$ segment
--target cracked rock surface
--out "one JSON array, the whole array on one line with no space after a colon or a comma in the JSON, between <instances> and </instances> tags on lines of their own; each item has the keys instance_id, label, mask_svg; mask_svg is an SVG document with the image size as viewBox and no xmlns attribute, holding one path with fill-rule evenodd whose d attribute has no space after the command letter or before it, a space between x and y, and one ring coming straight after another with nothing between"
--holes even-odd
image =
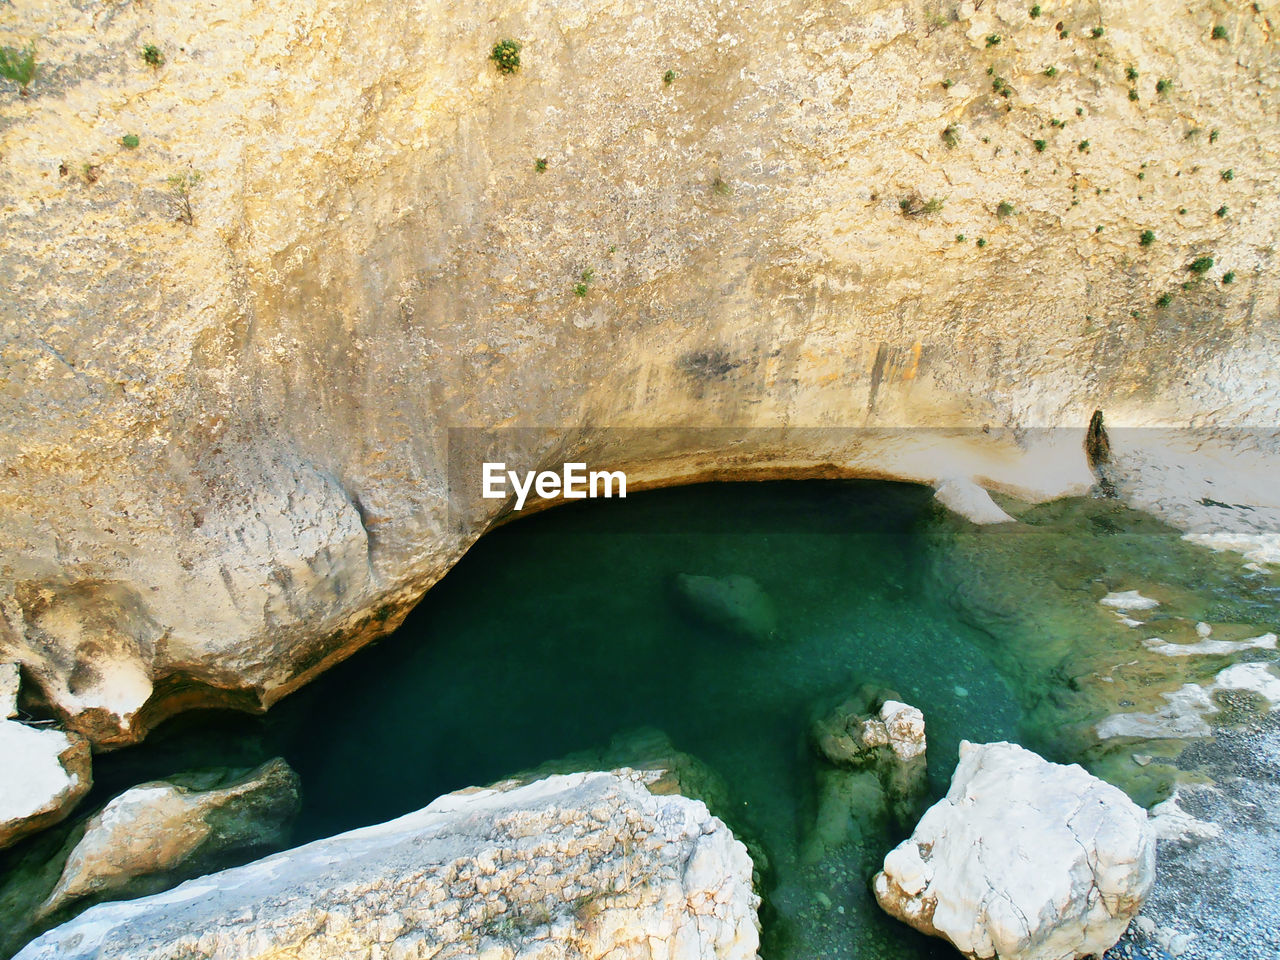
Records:
<instances>
[{"instance_id":1,"label":"cracked rock surface","mask_svg":"<svg viewBox=\"0 0 1280 960\"><path fill-rule=\"evenodd\" d=\"M102 904L37 939L18 955L19 960L154 960L173 957L254 960L285 956L305 960L342 956L416 960L483 956L492 960L571 958L711 958L753 960L759 946L758 898L751 889L752 864L743 845L698 800L649 794L642 774L625 771L552 776L520 787L460 790L402 818L329 838L238 868L196 879L165 893L131 902Z\"/></svg>"},{"instance_id":2,"label":"cracked rock surface","mask_svg":"<svg viewBox=\"0 0 1280 960\"><path fill-rule=\"evenodd\" d=\"M911 837L890 852L874 882L877 900L888 913L926 933L947 939L968 957L1008 960L1059 960L1102 953L1117 942L1151 890L1155 875L1156 837L1145 812L1118 789L1090 775L1079 766L1053 764L1009 742L980 745L964 742L949 793L924 815Z\"/></svg>"}]
</instances>

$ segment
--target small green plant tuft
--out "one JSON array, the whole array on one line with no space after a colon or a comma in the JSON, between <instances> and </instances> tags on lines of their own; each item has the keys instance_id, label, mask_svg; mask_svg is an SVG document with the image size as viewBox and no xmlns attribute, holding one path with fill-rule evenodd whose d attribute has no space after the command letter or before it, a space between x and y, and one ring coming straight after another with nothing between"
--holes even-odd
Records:
<instances>
[{"instance_id":1,"label":"small green plant tuft","mask_svg":"<svg viewBox=\"0 0 1280 960\"><path fill-rule=\"evenodd\" d=\"M1187 267L1188 270L1198 275L1203 275L1214 266L1214 259L1209 256L1201 256L1192 261Z\"/></svg>"},{"instance_id":2,"label":"small green plant tuft","mask_svg":"<svg viewBox=\"0 0 1280 960\"><path fill-rule=\"evenodd\" d=\"M999 219L1003 219L1016 213L1016 209L1011 202L1004 200L997 205L996 214Z\"/></svg>"},{"instance_id":3,"label":"small green plant tuft","mask_svg":"<svg viewBox=\"0 0 1280 960\"><path fill-rule=\"evenodd\" d=\"M967 237L963 234L957 234L955 237L955 241L958 243L964 243L967 241Z\"/></svg>"},{"instance_id":4,"label":"small green plant tuft","mask_svg":"<svg viewBox=\"0 0 1280 960\"><path fill-rule=\"evenodd\" d=\"M1209 137L1210 143L1215 143L1218 139L1220 134L1219 130L1215 128L1210 131L1210 135Z\"/></svg>"},{"instance_id":5,"label":"small green plant tuft","mask_svg":"<svg viewBox=\"0 0 1280 960\"><path fill-rule=\"evenodd\" d=\"M1215 40L1223 40L1227 39L1227 32L1226 27L1220 24L1213 27L1211 33L1211 38Z\"/></svg>"},{"instance_id":6,"label":"small green plant tuft","mask_svg":"<svg viewBox=\"0 0 1280 960\"><path fill-rule=\"evenodd\" d=\"M733 191L729 183L718 175L713 178L712 185L712 189L715 194L719 196L729 196Z\"/></svg>"},{"instance_id":7,"label":"small green plant tuft","mask_svg":"<svg viewBox=\"0 0 1280 960\"><path fill-rule=\"evenodd\" d=\"M1128 98L1130 101L1137 102L1139 99L1139 94L1137 90L1131 88L1128 92Z\"/></svg>"},{"instance_id":8,"label":"small green plant tuft","mask_svg":"<svg viewBox=\"0 0 1280 960\"><path fill-rule=\"evenodd\" d=\"M1044 152L1047 146L1047 141L1041 139L1037 139L1032 142L1037 152Z\"/></svg>"},{"instance_id":9,"label":"small green plant tuft","mask_svg":"<svg viewBox=\"0 0 1280 960\"><path fill-rule=\"evenodd\" d=\"M1225 182L1231 182L1234 178L1234 173L1233 168L1220 171L1221 179Z\"/></svg>"},{"instance_id":10,"label":"small green plant tuft","mask_svg":"<svg viewBox=\"0 0 1280 960\"><path fill-rule=\"evenodd\" d=\"M1166 291L1156 300L1156 307L1159 309L1163 309L1169 306L1173 299L1173 293Z\"/></svg>"},{"instance_id":11,"label":"small green plant tuft","mask_svg":"<svg viewBox=\"0 0 1280 960\"><path fill-rule=\"evenodd\" d=\"M1235 279L1235 275L1234 271L1228 271L1222 275L1221 282L1224 284L1229 284L1233 283Z\"/></svg>"},{"instance_id":12,"label":"small green plant tuft","mask_svg":"<svg viewBox=\"0 0 1280 960\"><path fill-rule=\"evenodd\" d=\"M589 291L590 285L594 278L595 272L593 268L585 268L580 275L579 281L574 285L573 290L576 297L581 298L585 297Z\"/></svg>"},{"instance_id":13,"label":"small green plant tuft","mask_svg":"<svg viewBox=\"0 0 1280 960\"><path fill-rule=\"evenodd\" d=\"M1051 118L1049 122L1051 126L1060 129L1064 129L1067 124L1067 121L1054 118Z\"/></svg>"},{"instance_id":14,"label":"small green plant tuft","mask_svg":"<svg viewBox=\"0 0 1280 960\"><path fill-rule=\"evenodd\" d=\"M976 244L979 248L984 248L987 244L986 239L981 237L977 239Z\"/></svg>"},{"instance_id":15,"label":"small green plant tuft","mask_svg":"<svg viewBox=\"0 0 1280 960\"><path fill-rule=\"evenodd\" d=\"M179 174L172 175L166 179L169 186L176 219L189 226L193 224L193 210L191 202L191 193L203 178L202 174L198 171L189 170Z\"/></svg>"},{"instance_id":16,"label":"small green plant tuft","mask_svg":"<svg viewBox=\"0 0 1280 960\"><path fill-rule=\"evenodd\" d=\"M1084 153L1089 151L1091 144L1090 140L1086 139L1080 141L1077 146L1078 152Z\"/></svg>"},{"instance_id":17,"label":"small green plant tuft","mask_svg":"<svg viewBox=\"0 0 1280 960\"><path fill-rule=\"evenodd\" d=\"M1172 89L1173 81L1167 78L1162 78L1157 81L1156 88L1157 94L1162 95L1167 94Z\"/></svg>"},{"instance_id":18,"label":"small green plant tuft","mask_svg":"<svg viewBox=\"0 0 1280 960\"><path fill-rule=\"evenodd\" d=\"M1096 39L1100 38L1105 34L1105 29L1100 26L1096 26L1091 29L1091 38Z\"/></svg>"},{"instance_id":19,"label":"small green plant tuft","mask_svg":"<svg viewBox=\"0 0 1280 960\"><path fill-rule=\"evenodd\" d=\"M548 162L546 158L540 157L535 159L534 166L535 171L540 173L545 172L548 168Z\"/></svg>"},{"instance_id":20,"label":"small green plant tuft","mask_svg":"<svg viewBox=\"0 0 1280 960\"><path fill-rule=\"evenodd\" d=\"M29 97L29 86L34 80L38 71L35 54L35 42L31 41L24 48L0 47L0 76L17 84L20 97Z\"/></svg>"},{"instance_id":21,"label":"small green plant tuft","mask_svg":"<svg viewBox=\"0 0 1280 960\"><path fill-rule=\"evenodd\" d=\"M674 70L668 69L663 75L662 79L664 84L669 86L676 80L677 76L676 72Z\"/></svg>"},{"instance_id":22,"label":"small green plant tuft","mask_svg":"<svg viewBox=\"0 0 1280 960\"><path fill-rule=\"evenodd\" d=\"M499 41L492 48L489 59L494 62L499 72L508 75L516 73L521 66L520 53L523 45L517 40L508 38Z\"/></svg>"},{"instance_id":23,"label":"small green plant tuft","mask_svg":"<svg viewBox=\"0 0 1280 960\"><path fill-rule=\"evenodd\" d=\"M1149 246L1154 243L1156 238L1155 233L1149 229L1143 231L1140 235L1139 242L1141 246Z\"/></svg>"},{"instance_id":24,"label":"small green plant tuft","mask_svg":"<svg viewBox=\"0 0 1280 960\"><path fill-rule=\"evenodd\" d=\"M146 44L141 51L141 58L150 66L157 68L164 65L165 61L165 57L159 47L153 44Z\"/></svg>"},{"instance_id":25,"label":"small green plant tuft","mask_svg":"<svg viewBox=\"0 0 1280 960\"><path fill-rule=\"evenodd\" d=\"M948 149L952 149L959 144L959 136L958 129L953 123L945 127L941 133L941 138Z\"/></svg>"},{"instance_id":26,"label":"small green plant tuft","mask_svg":"<svg viewBox=\"0 0 1280 960\"><path fill-rule=\"evenodd\" d=\"M992 80L992 90L997 94L1008 98L1012 92L1012 88L1004 78L997 76Z\"/></svg>"},{"instance_id":27,"label":"small green plant tuft","mask_svg":"<svg viewBox=\"0 0 1280 960\"><path fill-rule=\"evenodd\" d=\"M1038 18L1041 14L1041 7L1038 3L1030 8L1029 13L1030 18L1034 19Z\"/></svg>"},{"instance_id":28,"label":"small green plant tuft","mask_svg":"<svg viewBox=\"0 0 1280 960\"><path fill-rule=\"evenodd\" d=\"M1002 39L1001 35L995 34L986 36L986 47L991 48L1002 43Z\"/></svg>"},{"instance_id":29,"label":"small green plant tuft","mask_svg":"<svg viewBox=\"0 0 1280 960\"><path fill-rule=\"evenodd\" d=\"M950 89L954 84L954 80L950 78L946 78L941 81L941 86L945 89Z\"/></svg>"},{"instance_id":30,"label":"small green plant tuft","mask_svg":"<svg viewBox=\"0 0 1280 960\"><path fill-rule=\"evenodd\" d=\"M1084 115L1084 107L1077 107L1075 111L1077 116L1079 117Z\"/></svg>"},{"instance_id":31,"label":"small green plant tuft","mask_svg":"<svg viewBox=\"0 0 1280 960\"><path fill-rule=\"evenodd\" d=\"M1228 206L1224 204L1215 211L1215 215L1219 218L1226 218L1228 214Z\"/></svg>"},{"instance_id":32,"label":"small green plant tuft","mask_svg":"<svg viewBox=\"0 0 1280 960\"><path fill-rule=\"evenodd\" d=\"M1131 83L1137 81L1139 77L1139 73L1136 68L1131 65L1126 67L1125 75L1127 80Z\"/></svg>"},{"instance_id":33,"label":"small green plant tuft","mask_svg":"<svg viewBox=\"0 0 1280 960\"><path fill-rule=\"evenodd\" d=\"M1058 71L1056 66L1051 65L1043 71L1044 76L1051 78L1056 77Z\"/></svg>"},{"instance_id":34,"label":"small green plant tuft","mask_svg":"<svg viewBox=\"0 0 1280 960\"><path fill-rule=\"evenodd\" d=\"M139 146L140 140L136 134L127 134L121 137L121 144L125 147L131 149L137 148Z\"/></svg>"},{"instance_id":35,"label":"small green plant tuft","mask_svg":"<svg viewBox=\"0 0 1280 960\"><path fill-rule=\"evenodd\" d=\"M1069 37L1070 33L1070 29L1064 26L1059 29L1059 35L1060 39L1065 39Z\"/></svg>"}]
</instances>

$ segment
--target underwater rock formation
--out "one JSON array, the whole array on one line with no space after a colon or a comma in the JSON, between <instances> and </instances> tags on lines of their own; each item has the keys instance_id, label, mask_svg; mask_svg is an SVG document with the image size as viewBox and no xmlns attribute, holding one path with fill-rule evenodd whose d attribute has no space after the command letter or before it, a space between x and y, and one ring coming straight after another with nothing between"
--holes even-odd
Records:
<instances>
[{"instance_id":1,"label":"underwater rock formation","mask_svg":"<svg viewBox=\"0 0 1280 960\"><path fill-rule=\"evenodd\" d=\"M17 956L22 960L126 960L157 955L244 960L288 955L303 960L375 954L392 960L563 956L636 960L660 954L676 960L755 960L758 946L757 897L750 888L751 864L744 846L698 800L650 794L638 779L623 772L556 776L509 789L470 789L440 797L424 809L384 824L363 828L184 884L165 893L132 902L101 904L31 943Z\"/></svg>"},{"instance_id":2,"label":"underwater rock formation","mask_svg":"<svg viewBox=\"0 0 1280 960\"><path fill-rule=\"evenodd\" d=\"M757 581L745 575L735 574L719 577L678 574L675 579L675 589L682 604L700 619L729 634L752 641L763 641L777 638L778 618L775 604Z\"/></svg>"},{"instance_id":3,"label":"underwater rock formation","mask_svg":"<svg viewBox=\"0 0 1280 960\"><path fill-rule=\"evenodd\" d=\"M81 898L123 898L160 891L180 880L224 866L226 856L242 850L277 848L287 842L288 830L300 807L298 775L278 757L250 771L214 771L188 774L135 786L116 797L88 821L81 839L70 853L57 884L40 909L46 916Z\"/></svg>"},{"instance_id":4,"label":"underwater rock formation","mask_svg":"<svg viewBox=\"0 0 1280 960\"><path fill-rule=\"evenodd\" d=\"M827 763L816 770L817 806L814 825L805 842L803 856L813 863L831 849L860 839L864 832L878 829L885 821L901 829L919 817L928 790L925 723L921 710L898 701L894 692L866 684L859 692L813 722L810 733L815 749Z\"/></svg>"},{"instance_id":5,"label":"underwater rock formation","mask_svg":"<svg viewBox=\"0 0 1280 960\"><path fill-rule=\"evenodd\" d=\"M948 794L926 812L910 838L888 853L873 885L877 900L887 913L925 933L948 940L967 957L1009 960L1060 960L1101 954L1118 941L1151 889L1155 878L1156 836L1145 811L1119 790L1074 765L1053 764L1012 743L978 744L964 742Z\"/></svg>"}]
</instances>

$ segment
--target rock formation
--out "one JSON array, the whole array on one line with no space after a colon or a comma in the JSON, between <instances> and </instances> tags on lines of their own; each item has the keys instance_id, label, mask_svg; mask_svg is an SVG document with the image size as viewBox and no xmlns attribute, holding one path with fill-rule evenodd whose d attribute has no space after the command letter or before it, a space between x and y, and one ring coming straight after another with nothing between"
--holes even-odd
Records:
<instances>
[{"instance_id":1,"label":"rock formation","mask_svg":"<svg viewBox=\"0 0 1280 960\"><path fill-rule=\"evenodd\" d=\"M636 0L609 12L582 1L219 0L70 5L45 1L3 6L0 41L36 45L40 71L27 96L0 82L0 475L0 660L21 662L51 709L100 746L134 742L170 712L205 703L260 710L394 625L506 507L479 497L478 460L492 451L520 470L571 459L628 471L630 486L757 476L959 477L1033 498L1089 488L1083 433L1093 409L1106 410L1117 487L1186 522L1220 523L1201 487L1169 490L1155 453L1131 476L1125 464L1150 448L1125 427L1200 423L1225 443L1229 427L1276 423L1278 179L1273 2L1216 9L1128 0L1106 4L1104 35L1093 7L1031 20L1026 4L988 3ZM522 41L520 69L503 75L488 54L506 36Z\"/></svg>"},{"instance_id":2,"label":"rock formation","mask_svg":"<svg viewBox=\"0 0 1280 960\"><path fill-rule=\"evenodd\" d=\"M21 838L56 823L65 817L92 786L90 746L85 739L76 734L24 724L14 719L18 714L19 671L11 664L0 665L0 760L5 774L0 779L0 850Z\"/></svg>"},{"instance_id":3,"label":"rock formation","mask_svg":"<svg viewBox=\"0 0 1280 960\"><path fill-rule=\"evenodd\" d=\"M909 838L888 854L873 886L882 909L925 933L948 940L967 957L1009 960L1061 960L1102 954L1118 940L1141 907L1154 882L1156 839L1145 812L1120 791L1078 767L1053 764L1018 746L1006 743L979 745L964 742L948 796L930 808Z\"/></svg>"},{"instance_id":4,"label":"rock formation","mask_svg":"<svg viewBox=\"0 0 1280 960\"><path fill-rule=\"evenodd\" d=\"M680 574L675 577L675 589L680 602L699 619L730 635L752 641L764 641L778 638L778 620L776 608L772 600L756 580L750 577L738 574L717 577Z\"/></svg>"},{"instance_id":5,"label":"rock formation","mask_svg":"<svg viewBox=\"0 0 1280 960\"><path fill-rule=\"evenodd\" d=\"M805 842L804 857L812 863L837 846L858 841L868 828L908 826L919 816L928 792L925 723L921 710L898 701L896 693L868 685L812 723L811 735L815 748L825 762L817 770L817 807L814 826Z\"/></svg>"},{"instance_id":6,"label":"rock formation","mask_svg":"<svg viewBox=\"0 0 1280 960\"><path fill-rule=\"evenodd\" d=\"M307 960L339 956L381 956L389 959L477 957L570 957L627 960L654 957L755 960L758 945L757 898L750 888L751 865L745 850L702 803L677 796L655 797L625 772L561 775L510 789L465 790L439 798L422 810L393 821L323 840L135 902L101 904L25 947L19 960L126 960L173 955L239 960L285 955Z\"/></svg>"},{"instance_id":7,"label":"rock formation","mask_svg":"<svg viewBox=\"0 0 1280 960\"><path fill-rule=\"evenodd\" d=\"M287 843L288 829L299 808L299 780L289 765L278 757L250 771L216 771L138 785L114 798L88 821L83 836L69 855L57 884L40 909L46 915L85 897L122 899L171 887L175 882L225 865L223 858L238 851L279 847Z\"/></svg>"}]
</instances>

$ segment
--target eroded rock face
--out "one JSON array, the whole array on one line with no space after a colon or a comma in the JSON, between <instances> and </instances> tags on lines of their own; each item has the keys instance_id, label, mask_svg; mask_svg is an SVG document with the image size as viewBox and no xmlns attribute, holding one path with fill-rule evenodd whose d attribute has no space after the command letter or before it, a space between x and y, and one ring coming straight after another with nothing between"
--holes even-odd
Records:
<instances>
[{"instance_id":1,"label":"eroded rock face","mask_svg":"<svg viewBox=\"0 0 1280 960\"><path fill-rule=\"evenodd\" d=\"M751 864L744 848L702 803L675 796L654 796L625 772L556 776L507 790L467 790L441 797L422 810L390 822L319 841L243 867L191 881L166 893L133 902L102 904L38 939L17 955L22 960L126 960L173 955L239 960L287 955L303 960L366 955L371 947L387 958L557 956L641 960L659 951L674 959L753 960L758 946L757 898L750 888Z\"/></svg>"},{"instance_id":2,"label":"eroded rock face","mask_svg":"<svg viewBox=\"0 0 1280 960\"><path fill-rule=\"evenodd\" d=\"M83 836L70 853L57 884L40 909L42 915L52 914L62 907L86 897L127 897L174 884L173 876L191 876L217 867L219 858L238 851L277 847L287 841L287 831L299 808L299 778L284 760L277 758L236 777L223 773L196 774L135 786L112 800L89 820Z\"/></svg>"},{"instance_id":3,"label":"eroded rock face","mask_svg":"<svg viewBox=\"0 0 1280 960\"><path fill-rule=\"evenodd\" d=\"M1101 954L1117 941L1140 908L1154 882L1156 838L1145 812L1120 791L1078 767L1053 764L1012 743L979 745L964 742L948 796L929 809L910 837L887 855L874 883L875 897L886 912L928 934L944 938L968 957L1008 960L1059 960Z\"/></svg>"},{"instance_id":4,"label":"eroded rock face","mask_svg":"<svg viewBox=\"0 0 1280 960\"><path fill-rule=\"evenodd\" d=\"M395 624L506 506L478 498L478 478L449 470L484 451L520 470L571 459L627 470L634 487L704 478L798 475L968 479L1033 498L1088 489L1083 432L1094 408L1106 409L1117 477L1125 477L1122 429L1155 423L1272 424L1278 421L1275 239L1280 221L1274 130L1277 78L1268 3L1230 15L1230 41L1210 41L1204 11L1131 0L1107 4L1105 36L1090 40L1087 15L1067 17L1067 40L1018 5L961 3L942 25L918 2L633 0L605 14L586 1L393 0L158 0L145 4L23 3L5 11L5 43L37 39L41 73L27 98L0 82L0 273L10 294L0 305L0 544L0 661L20 660L54 710L99 745L134 742L169 711L208 702L259 709ZM504 77L487 56L505 36L523 40L520 72ZM492 444L451 426L553 426ZM1142 462L1143 501L1171 510L1155 465ZM198 171L187 218L169 178ZM140 41L161 47L162 67L140 61ZM1184 504L1224 495L1195 488L1177 493ZM935 213L912 207L913 197L946 199ZM1201 255L1215 260L1203 277L1186 270ZM595 274L585 297L572 291L587 268ZM619 431L579 436L583 423Z\"/></svg>"},{"instance_id":5,"label":"eroded rock face","mask_svg":"<svg viewBox=\"0 0 1280 960\"><path fill-rule=\"evenodd\" d=\"M82 736L55 729L34 727L12 720L0 720L0 806L0 849L9 846L21 838L58 822L68 814L92 786L90 745Z\"/></svg>"}]
</instances>

